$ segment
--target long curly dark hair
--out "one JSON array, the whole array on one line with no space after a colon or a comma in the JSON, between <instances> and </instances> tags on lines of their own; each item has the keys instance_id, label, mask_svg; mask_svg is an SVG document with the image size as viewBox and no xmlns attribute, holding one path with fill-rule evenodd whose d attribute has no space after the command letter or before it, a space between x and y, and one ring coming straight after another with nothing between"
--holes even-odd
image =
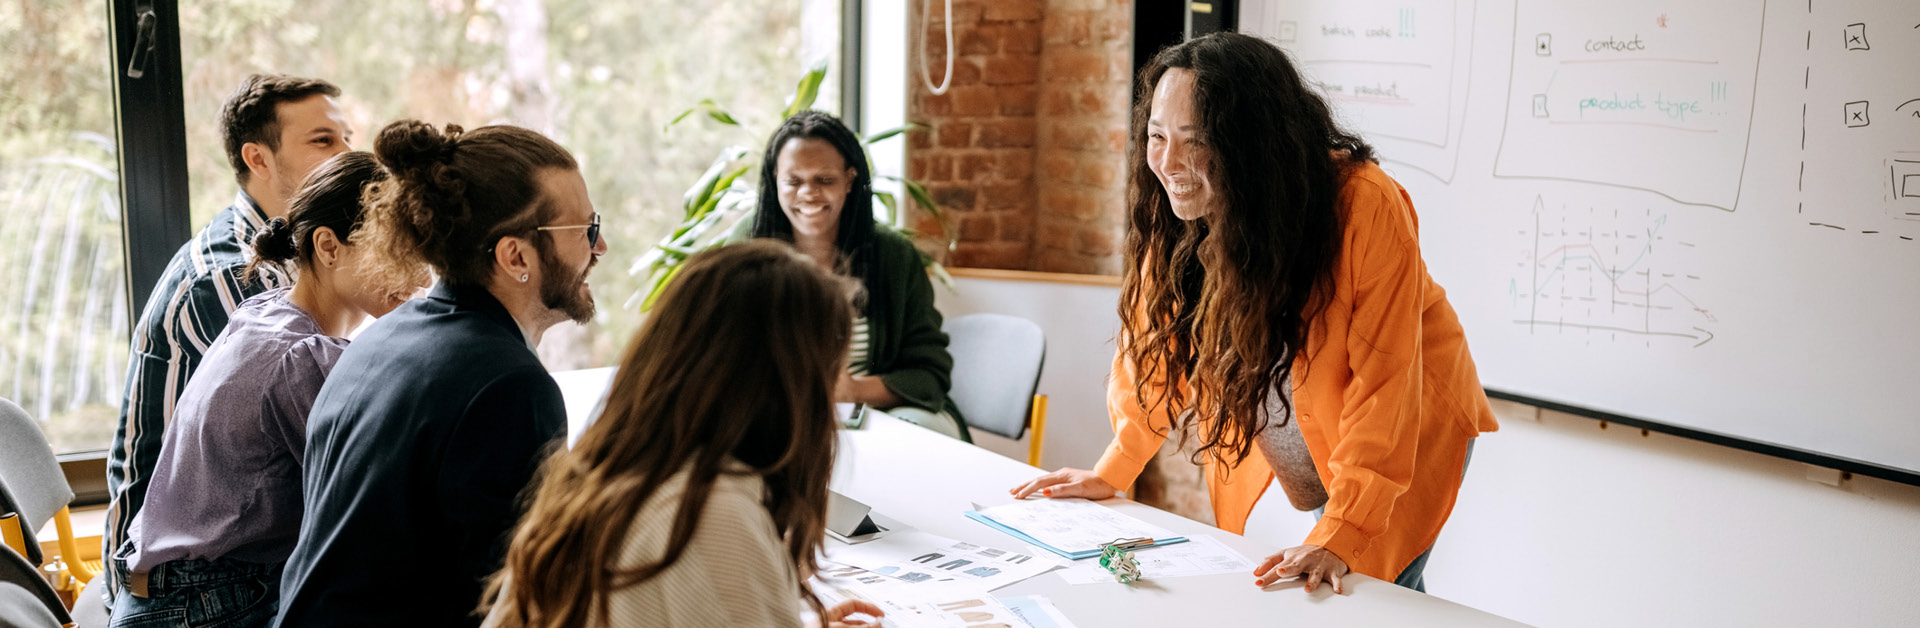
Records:
<instances>
[{"instance_id":1,"label":"long curly dark hair","mask_svg":"<svg viewBox=\"0 0 1920 628\"><path fill-rule=\"evenodd\" d=\"M1236 466L1250 454L1256 435L1268 424L1266 400L1276 387L1287 383L1296 357L1302 354L1314 318L1329 305L1333 269L1341 250L1343 218L1336 206L1345 168L1373 159L1372 147L1337 125L1325 100L1310 87L1284 52L1269 42L1238 33L1213 33L1162 50L1141 70L1131 122L1129 201L1126 269L1119 312L1122 323L1121 349L1135 366L1137 401L1146 409L1169 412L1183 438L1194 421L1199 447L1195 455ZM1220 200L1210 215L1190 222L1174 215L1165 190L1147 164L1146 146L1153 88L1174 67L1193 72L1196 120L1212 156L1209 176ZM1192 400L1179 387L1155 383L1191 381ZM1148 390L1167 391L1148 399Z\"/></svg>"}]
</instances>

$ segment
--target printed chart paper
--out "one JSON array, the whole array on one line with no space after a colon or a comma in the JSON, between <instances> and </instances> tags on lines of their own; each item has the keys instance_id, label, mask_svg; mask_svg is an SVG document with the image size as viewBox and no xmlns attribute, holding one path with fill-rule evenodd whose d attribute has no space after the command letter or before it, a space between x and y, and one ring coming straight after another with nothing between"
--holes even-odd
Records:
<instances>
[{"instance_id":1,"label":"printed chart paper","mask_svg":"<svg viewBox=\"0 0 1920 628\"><path fill-rule=\"evenodd\" d=\"M888 628L978 628L984 626L1004 626L1008 628L1043 628L1054 625L1071 628L1071 624L1031 624L977 583L960 581L932 581L921 583L908 583L857 568L828 562L822 564L822 570L808 583L824 604L829 606L850 600L862 600L878 606L884 614L881 625Z\"/></svg>"},{"instance_id":2,"label":"printed chart paper","mask_svg":"<svg viewBox=\"0 0 1920 628\"><path fill-rule=\"evenodd\" d=\"M1040 575L1061 565L1050 557L981 546L915 530L903 530L863 544L828 548L826 554L830 560L910 583L953 581L974 582L988 591Z\"/></svg>"},{"instance_id":3,"label":"printed chart paper","mask_svg":"<svg viewBox=\"0 0 1920 628\"><path fill-rule=\"evenodd\" d=\"M1124 539L1147 538L1163 541L1180 537L1169 530L1152 525L1084 499L1025 500L981 510L975 513L1029 537L1033 542L1072 556L1089 552L1097 555L1103 545Z\"/></svg>"}]
</instances>

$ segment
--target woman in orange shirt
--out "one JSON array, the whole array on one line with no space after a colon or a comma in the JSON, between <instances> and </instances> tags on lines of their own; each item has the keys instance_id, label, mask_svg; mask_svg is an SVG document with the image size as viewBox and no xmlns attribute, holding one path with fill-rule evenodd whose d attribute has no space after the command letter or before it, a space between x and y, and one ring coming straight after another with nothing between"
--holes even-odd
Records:
<instances>
[{"instance_id":1,"label":"woman in orange shirt","mask_svg":"<svg viewBox=\"0 0 1920 628\"><path fill-rule=\"evenodd\" d=\"M1342 576L1353 571L1421 590L1426 556L1453 507L1474 437L1497 428L1454 312L1421 260L1416 218L1408 193L1376 166L1370 146L1337 126L1328 107L1279 48L1252 36L1217 32L1161 51L1141 72L1142 84L1155 86L1133 109L1128 260L1120 310L1122 329L1107 399L1116 435L1094 470L1061 469L1012 490L1016 496L1108 498L1130 486L1170 433L1191 434L1203 459L1218 526L1240 534L1253 507L1277 476L1299 509L1325 509L1304 543L1268 557L1255 573L1258 587L1298 576L1310 591L1322 580L1344 593Z\"/></svg>"}]
</instances>

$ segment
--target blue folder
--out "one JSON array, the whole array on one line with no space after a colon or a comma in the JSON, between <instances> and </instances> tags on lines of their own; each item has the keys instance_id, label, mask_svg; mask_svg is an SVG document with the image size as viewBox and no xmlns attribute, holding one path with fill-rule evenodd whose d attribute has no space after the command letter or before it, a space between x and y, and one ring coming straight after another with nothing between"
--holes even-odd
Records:
<instances>
[{"instance_id":1,"label":"blue folder","mask_svg":"<svg viewBox=\"0 0 1920 628\"><path fill-rule=\"evenodd\" d=\"M964 511L964 515L969 518L1014 537L1036 547L1044 549L1072 560L1078 560L1096 557L1101 554L1101 550L1097 549L1070 552L1041 542L1021 531L994 520L989 516L976 511ZM1170 537L1166 538L1154 539L1152 544L1145 547L1155 547L1188 541L1187 537Z\"/></svg>"}]
</instances>

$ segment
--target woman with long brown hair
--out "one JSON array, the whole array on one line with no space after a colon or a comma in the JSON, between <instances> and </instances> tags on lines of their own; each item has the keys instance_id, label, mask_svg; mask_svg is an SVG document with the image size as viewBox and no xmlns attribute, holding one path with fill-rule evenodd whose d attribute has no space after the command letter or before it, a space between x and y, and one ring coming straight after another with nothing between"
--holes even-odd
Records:
<instances>
[{"instance_id":1,"label":"woman with long brown hair","mask_svg":"<svg viewBox=\"0 0 1920 628\"><path fill-rule=\"evenodd\" d=\"M1120 313L1123 326L1107 399L1116 435L1094 470L1061 469L1013 490L1015 495L1106 498L1131 485L1169 433L1195 434L1219 527L1240 534L1253 507L1276 477L1296 507L1322 515L1304 543L1269 557L1256 573L1258 587L1300 576L1310 592L1323 579L1340 592L1349 570L1424 591L1422 571L1431 548L1452 509L1474 437L1497 428L1454 312L1419 256L1418 223L1409 194L1375 164L1370 146L1335 123L1330 109L1277 46L1250 36L1218 32L1162 50L1140 73L1144 92L1133 110L1128 255Z\"/></svg>"},{"instance_id":2,"label":"woman with long brown hair","mask_svg":"<svg viewBox=\"0 0 1920 628\"><path fill-rule=\"evenodd\" d=\"M820 617L836 622L855 612L878 616L880 610L864 603L826 609L800 583L817 568L836 441L833 393L851 339L853 287L783 243L762 240L705 251L690 258L627 349L600 417L572 449L548 459L532 504L513 536L504 567L493 579L484 606L491 606L486 626L533 628L648 626L799 626L800 599Z\"/></svg>"}]
</instances>

